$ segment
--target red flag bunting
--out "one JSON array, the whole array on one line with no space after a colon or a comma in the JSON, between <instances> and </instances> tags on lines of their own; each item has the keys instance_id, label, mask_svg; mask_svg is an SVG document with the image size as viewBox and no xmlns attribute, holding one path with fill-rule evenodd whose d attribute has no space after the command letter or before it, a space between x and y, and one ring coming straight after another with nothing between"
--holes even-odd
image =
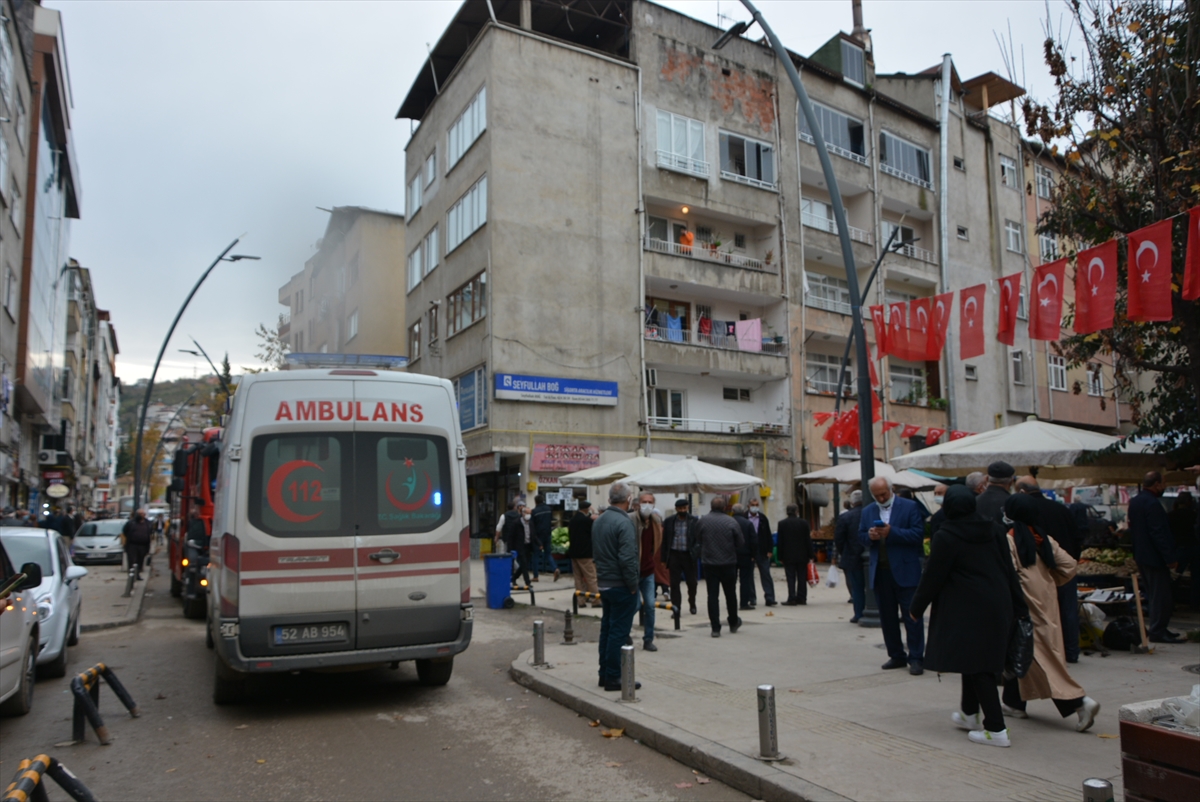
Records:
<instances>
[{"instance_id":1,"label":"red flag bunting","mask_svg":"<svg viewBox=\"0 0 1200 802\"><path fill-rule=\"evenodd\" d=\"M1128 234L1128 303L1127 316L1130 321L1170 321L1173 315L1171 295L1172 273L1171 237L1172 233L1172 220L1168 219Z\"/></svg>"},{"instance_id":2,"label":"red flag bunting","mask_svg":"<svg viewBox=\"0 0 1200 802\"><path fill-rule=\"evenodd\" d=\"M985 339L983 329L986 284L981 284L960 291L960 359L968 359L983 355L985 351Z\"/></svg>"},{"instance_id":3,"label":"red flag bunting","mask_svg":"<svg viewBox=\"0 0 1200 802\"><path fill-rule=\"evenodd\" d=\"M888 353L902 359L909 359L907 311L908 303L900 302L889 304L888 311Z\"/></svg>"},{"instance_id":4,"label":"red flag bunting","mask_svg":"<svg viewBox=\"0 0 1200 802\"><path fill-rule=\"evenodd\" d=\"M1032 340L1057 341L1060 335L1066 259L1061 259L1050 263L1039 266L1035 271L1031 296L1030 321L1029 330Z\"/></svg>"},{"instance_id":5,"label":"red flag bunting","mask_svg":"<svg viewBox=\"0 0 1200 802\"><path fill-rule=\"evenodd\" d=\"M882 423L882 432L885 433L893 429L901 426L902 424L898 422L884 420Z\"/></svg>"},{"instance_id":6,"label":"red flag bunting","mask_svg":"<svg viewBox=\"0 0 1200 802\"><path fill-rule=\"evenodd\" d=\"M937 443L946 430L941 428L929 427L926 436L926 445L932 445Z\"/></svg>"},{"instance_id":7,"label":"red flag bunting","mask_svg":"<svg viewBox=\"0 0 1200 802\"><path fill-rule=\"evenodd\" d=\"M949 439L952 441L961 439L970 435L968 432L959 430L952 430Z\"/></svg>"},{"instance_id":8,"label":"red flag bunting","mask_svg":"<svg viewBox=\"0 0 1200 802\"><path fill-rule=\"evenodd\" d=\"M911 438L919 432L921 427L915 425L905 424L900 436L903 439Z\"/></svg>"},{"instance_id":9,"label":"red flag bunting","mask_svg":"<svg viewBox=\"0 0 1200 802\"><path fill-rule=\"evenodd\" d=\"M910 302L910 312L909 319L911 328L909 334L909 343L910 359L917 361L930 359L929 352L931 336L931 297L916 298ZM936 355L931 358L936 360Z\"/></svg>"},{"instance_id":10,"label":"red flag bunting","mask_svg":"<svg viewBox=\"0 0 1200 802\"><path fill-rule=\"evenodd\" d=\"M836 430L832 441L833 446L856 446L859 442L859 423L858 406L840 415L838 422L830 430Z\"/></svg>"},{"instance_id":11,"label":"red flag bunting","mask_svg":"<svg viewBox=\"0 0 1200 802\"><path fill-rule=\"evenodd\" d=\"M817 426L822 426L833 417L834 413L828 412L814 412L812 417Z\"/></svg>"},{"instance_id":12,"label":"red flag bunting","mask_svg":"<svg viewBox=\"0 0 1200 802\"><path fill-rule=\"evenodd\" d=\"M1184 300L1189 301L1200 299L1200 205L1188 211L1188 232L1182 296Z\"/></svg>"},{"instance_id":13,"label":"red flag bunting","mask_svg":"<svg viewBox=\"0 0 1200 802\"><path fill-rule=\"evenodd\" d=\"M877 344L879 356L881 357L890 353L887 335L888 334L884 306L879 305L870 307L871 318L874 326L875 338Z\"/></svg>"},{"instance_id":14,"label":"red flag bunting","mask_svg":"<svg viewBox=\"0 0 1200 802\"><path fill-rule=\"evenodd\" d=\"M872 354L870 346L868 344L868 355L869 377L871 386L873 390L878 390L880 385L875 360L876 362L876 357Z\"/></svg>"},{"instance_id":15,"label":"red flag bunting","mask_svg":"<svg viewBox=\"0 0 1200 802\"><path fill-rule=\"evenodd\" d=\"M953 292L933 296L933 332L931 338L930 348L927 354L927 359L938 362L945 347L953 300Z\"/></svg>"},{"instance_id":16,"label":"red flag bunting","mask_svg":"<svg viewBox=\"0 0 1200 802\"><path fill-rule=\"evenodd\" d=\"M998 341L1010 346L1014 345L1014 340L1019 303L1022 273L1017 273L1000 279L1000 307L997 336Z\"/></svg>"},{"instance_id":17,"label":"red flag bunting","mask_svg":"<svg viewBox=\"0 0 1200 802\"><path fill-rule=\"evenodd\" d=\"M1113 327L1116 291L1117 245L1114 240L1079 253L1076 262L1075 287L1076 313L1073 329L1076 334L1086 334Z\"/></svg>"}]
</instances>

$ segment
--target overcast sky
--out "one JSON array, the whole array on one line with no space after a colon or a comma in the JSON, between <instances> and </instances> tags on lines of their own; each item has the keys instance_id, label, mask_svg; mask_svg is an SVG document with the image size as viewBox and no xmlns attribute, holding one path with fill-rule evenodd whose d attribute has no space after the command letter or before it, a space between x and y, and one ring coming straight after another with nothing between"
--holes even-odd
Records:
<instances>
[{"instance_id":1,"label":"overcast sky","mask_svg":"<svg viewBox=\"0 0 1200 802\"><path fill-rule=\"evenodd\" d=\"M237 373L240 365L255 365L255 327L279 315L278 289L310 256L328 218L317 206L356 205L403 211L404 150L411 124L393 117L411 82L460 3L436 0L393 2L122 2L46 0L46 5L62 10L73 94L73 130L81 180L81 219L73 222L70 253L92 272L98 305L111 311L121 350L118 373L126 383L148 375L166 329L194 280L233 238L246 234L234 252L262 256L262 261L219 265L190 306L165 356L160 378L190 377L199 360L177 352L193 334L216 361L227 351ZM879 72L916 71L939 63L942 53L950 52L963 79L988 71L1007 74L995 34L1007 41L1010 25L1018 64L1015 78L1042 99L1052 87L1040 56L1047 5L1040 0L864 0L865 25L871 28ZM852 28L850 0L762 0L758 6L790 49L809 55L836 32ZM664 4L716 25L718 10L734 19L748 19L740 4L727 0L675 0ZM1062 12L1061 0L1049 4L1057 26Z\"/></svg>"}]
</instances>

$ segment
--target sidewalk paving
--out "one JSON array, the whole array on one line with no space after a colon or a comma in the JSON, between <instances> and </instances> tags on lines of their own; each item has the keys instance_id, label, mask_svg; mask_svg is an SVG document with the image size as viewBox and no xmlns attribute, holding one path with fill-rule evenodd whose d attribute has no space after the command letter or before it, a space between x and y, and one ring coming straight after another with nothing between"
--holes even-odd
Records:
<instances>
[{"instance_id":1,"label":"sidewalk paving","mask_svg":"<svg viewBox=\"0 0 1200 802\"><path fill-rule=\"evenodd\" d=\"M123 597L128 573L123 565L83 565L90 572L79 581L82 593L81 631L86 632L107 629L135 624L139 619L148 581L154 569L155 561L165 560L165 551L152 554L149 565L143 572L143 580L135 582L131 597Z\"/></svg>"},{"instance_id":2,"label":"sidewalk paving","mask_svg":"<svg viewBox=\"0 0 1200 802\"><path fill-rule=\"evenodd\" d=\"M683 614L683 631L675 638L668 612L658 611L659 652L636 651L636 673L643 686L637 704L625 704L597 687L596 637L577 647L561 646L563 618L547 614L546 658L551 668L533 669L529 651L513 661L514 679L612 727L629 726L629 734L687 764L758 797L819 799L1006 800L1080 799L1082 780L1101 776L1113 782L1117 799L1122 793L1117 713L1121 704L1187 694L1197 677L1183 667L1200 662L1200 645L1158 645L1155 654L1084 655L1071 673L1103 707L1094 727L1086 734L1075 733L1076 718L1061 719L1049 700L1030 702L1030 720L1007 719L1014 746L1002 750L973 744L948 719L959 703L959 676L880 670L886 657L880 631L847 623L852 614L845 588L810 587L808 606L765 608L760 601L757 611L743 611L742 630L712 640L706 614L706 592L702 581L698 594L699 615ZM789 760L771 764L758 762L757 685L775 685L780 750ZM572 585L566 576L557 583L538 583L537 607L555 611L570 610ZM593 610L581 608L578 634L595 633ZM1176 629L1198 628L1193 618L1176 617ZM781 569L775 569L777 594L785 588Z\"/></svg>"}]
</instances>

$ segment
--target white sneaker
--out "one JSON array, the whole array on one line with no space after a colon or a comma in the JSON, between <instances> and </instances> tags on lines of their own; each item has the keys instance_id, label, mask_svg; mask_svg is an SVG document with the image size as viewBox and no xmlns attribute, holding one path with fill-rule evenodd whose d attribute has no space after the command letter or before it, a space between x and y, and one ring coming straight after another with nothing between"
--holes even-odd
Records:
<instances>
[{"instance_id":1,"label":"white sneaker","mask_svg":"<svg viewBox=\"0 0 1200 802\"><path fill-rule=\"evenodd\" d=\"M951 716L951 721L959 728L970 731L982 728L981 718L981 714L968 715L959 711L954 711Z\"/></svg>"},{"instance_id":2,"label":"white sneaker","mask_svg":"<svg viewBox=\"0 0 1200 802\"><path fill-rule=\"evenodd\" d=\"M1077 726L1077 732L1084 732L1091 728L1100 709L1100 704L1095 700L1085 695L1082 706L1076 711L1080 722Z\"/></svg>"},{"instance_id":3,"label":"white sneaker","mask_svg":"<svg viewBox=\"0 0 1200 802\"><path fill-rule=\"evenodd\" d=\"M968 738L973 742L990 746L1002 747L1006 748L1011 746L1007 728L998 732L992 732L984 729L968 732Z\"/></svg>"},{"instance_id":4,"label":"white sneaker","mask_svg":"<svg viewBox=\"0 0 1200 802\"><path fill-rule=\"evenodd\" d=\"M1026 711L1022 710L1018 710L1002 703L1001 705L1003 713L1007 716L1020 719L1027 719L1028 715Z\"/></svg>"}]
</instances>

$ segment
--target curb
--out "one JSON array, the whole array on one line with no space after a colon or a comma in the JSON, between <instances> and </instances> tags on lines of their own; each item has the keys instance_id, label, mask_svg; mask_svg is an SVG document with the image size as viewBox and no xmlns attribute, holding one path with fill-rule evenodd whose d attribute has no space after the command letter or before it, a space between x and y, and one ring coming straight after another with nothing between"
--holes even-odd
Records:
<instances>
[{"instance_id":1,"label":"curb","mask_svg":"<svg viewBox=\"0 0 1200 802\"><path fill-rule=\"evenodd\" d=\"M527 664L533 654L531 649L512 662L510 672L514 681L594 720L598 719L607 726L623 728L627 735L689 767L702 772L756 799L807 802L849 802L848 798L730 748L677 727L627 705L580 693L577 687L544 671L536 670Z\"/></svg>"},{"instance_id":2,"label":"curb","mask_svg":"<svg viewBox=\"0 0 1200 802\"><path fill-rule=\"evenodd\" d=\"M146 567L146 578L139 582L135 582L132 599L124 617L120 619L80 625L80 632L83 633L113 629L136 624L140 618L147 586L154 573L154 568L148 563Z\"/></svg>"}]
</instances>

